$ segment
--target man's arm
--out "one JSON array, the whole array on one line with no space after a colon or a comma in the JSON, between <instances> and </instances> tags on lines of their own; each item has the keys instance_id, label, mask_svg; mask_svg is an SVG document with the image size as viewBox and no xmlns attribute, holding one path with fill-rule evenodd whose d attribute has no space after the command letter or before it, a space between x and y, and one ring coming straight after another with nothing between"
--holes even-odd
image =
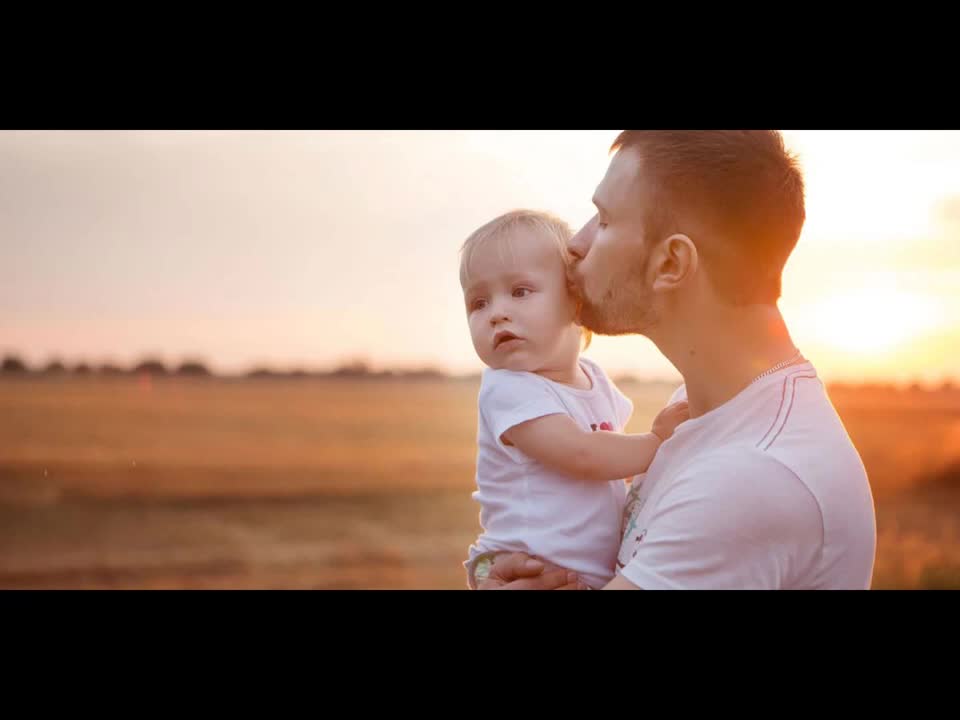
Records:
<instances>
[{"instance_id":1,"label":"man's arm","mask_svg":"<svg viewBox=\"0 0 960 720\"><path fill-rule=\"evenodd\" d=\"M534 559L524 553L516 553L498 555L488 579L478 584L477 590L587 590L587 585L578 579L577 574L554 565ZM619 574L602 589L607 590L637 590L641 589Z\"/></svg>"},{"instance_id":2,"label":"man's arm","mask_svg":"<svg viewBox=\"0 0 960 720\"><path fill-rule=\"evenodd\" d=\"M621 575L617 574L602 590L640 590L642 589L625 578Z\"/></svg>"},{"instance_id":3,"label":"man's arm","mask_svg":"<svg viewBox=\"0 0 960 720\"><path fill-rule=\"evenodd\" d=\"M525 553L518 552L497 555L490 573L488 579L478 584L477 590L578 590L587 589L586 585L579 581L576 574L554 565L533 558Z\"/></svg>"},{"instance_id":4,"label":"man's arm","mask_svg":"<svg viewBox=\"0 0 960 720\"><path fill-rule=\"evenodd\" d=\"M607 431L589 432L580 428L569 415L555 414L537 418L514 426L504 433L502 438L528 456L559 472L587 480L608 481L618 480L645 472L663 440L670 436L676 426L686 418L687 406L683 403L668 407L654 423L655 432L640 434L626 434Z\"/></svg>"}]
</instances>

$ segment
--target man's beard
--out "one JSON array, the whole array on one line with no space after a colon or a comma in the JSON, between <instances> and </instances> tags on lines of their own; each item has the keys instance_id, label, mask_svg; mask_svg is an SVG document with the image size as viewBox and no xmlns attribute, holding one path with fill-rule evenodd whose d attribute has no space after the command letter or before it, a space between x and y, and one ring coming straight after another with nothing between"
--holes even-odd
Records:
<instances>
[{"instance_id":1,"label":"man's beard","mask_svg":"<svg viewBox=\"0 0 960 720\"><path fill-rule=\"evenodd\" d=\"M579 287L576 288L579 311L579 321L582 326L598 335L614 336L633 334L645 335L659 323L659 314L653 304L653 293L642 285L646 261L641 266L625 276L635 281L629 284L613 284L599 301L591 301Z\"/></svg>"},{"instance_id":2,"label":"man's beard","mask_svg":"<svg viewBox=\"0 0 960 720\"><path fill-rule=\"evenodd\" d=\"M587 329L598 335L613 336L633 334L645 334L658 323L659 315L653 307L648 293L626 291L622 289L610 290L598 304L583 298L581 302L579 322Z\"/></svg>"}]
</instances>

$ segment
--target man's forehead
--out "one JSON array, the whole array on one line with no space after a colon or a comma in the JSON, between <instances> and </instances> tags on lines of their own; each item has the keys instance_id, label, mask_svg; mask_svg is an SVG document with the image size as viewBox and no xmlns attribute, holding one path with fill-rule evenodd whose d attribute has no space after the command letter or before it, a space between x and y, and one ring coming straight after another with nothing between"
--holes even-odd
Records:
<instances>
[{"instance_id":1,"label":"man's forehead","mask_svg":"<svg viewBox=\"0 0 960 720\"><path fill-rule=\"evenodd\" d=\"M637 148L628 147L619 149L610 162L606 173L595 192L594 201L605 208L623 203L634 191L638 182L641 159Z\"/></svg>"}]
</instances>

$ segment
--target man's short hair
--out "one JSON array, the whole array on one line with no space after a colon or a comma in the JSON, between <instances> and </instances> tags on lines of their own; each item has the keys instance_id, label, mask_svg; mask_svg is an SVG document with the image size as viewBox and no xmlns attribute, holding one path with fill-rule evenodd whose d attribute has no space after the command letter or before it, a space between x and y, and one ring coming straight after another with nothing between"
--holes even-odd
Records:
<instances>
[{"instance_id":1,"label":"man's short hair","mask_svg":"<svg viewBox=\"0 0 960 720\"><path fill-rule=\"evenodd\" d=\"M781 133L770 130L626 130L618 136L610 150L634 147L640 153L645 186L651 189L644 201L644 236L656 241L673 232L688 232L704 262L705 271L721 297L733 304L774 303L780 298L782 269L799 239L805 219L804 181L797 158L786 150ZM698 233L686 231L695 222Z\"/></svg>"}]
</instances>

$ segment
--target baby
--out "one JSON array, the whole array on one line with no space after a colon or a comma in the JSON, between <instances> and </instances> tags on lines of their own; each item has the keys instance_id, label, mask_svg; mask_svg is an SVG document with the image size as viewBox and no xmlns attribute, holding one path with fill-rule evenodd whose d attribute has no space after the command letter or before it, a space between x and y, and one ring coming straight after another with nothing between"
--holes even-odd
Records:
<instances>
[{"instance_id":1,"label":"baby","mask_svg":"<svg viewBox=\"0 0 960 720\"><path fill-rule=\"evenodd\" d=\"M592 588L601 588L614 577L628 477L646 472L658 448L688 416L685 402L669 406L658 415L649 434L624 434L634 406L595 363L579 353L591 336L577 323L578 305L567 279L569 225L547 213L519 210L498 217L472 233L461 249L460 277L473 346L485 365L479 395L477 489L473 496L481 505L480 522L483 532L469 550L468 583L471 588L483 580L495 553L521 551L575 572Z\"/></svg>"}]
</instances>

